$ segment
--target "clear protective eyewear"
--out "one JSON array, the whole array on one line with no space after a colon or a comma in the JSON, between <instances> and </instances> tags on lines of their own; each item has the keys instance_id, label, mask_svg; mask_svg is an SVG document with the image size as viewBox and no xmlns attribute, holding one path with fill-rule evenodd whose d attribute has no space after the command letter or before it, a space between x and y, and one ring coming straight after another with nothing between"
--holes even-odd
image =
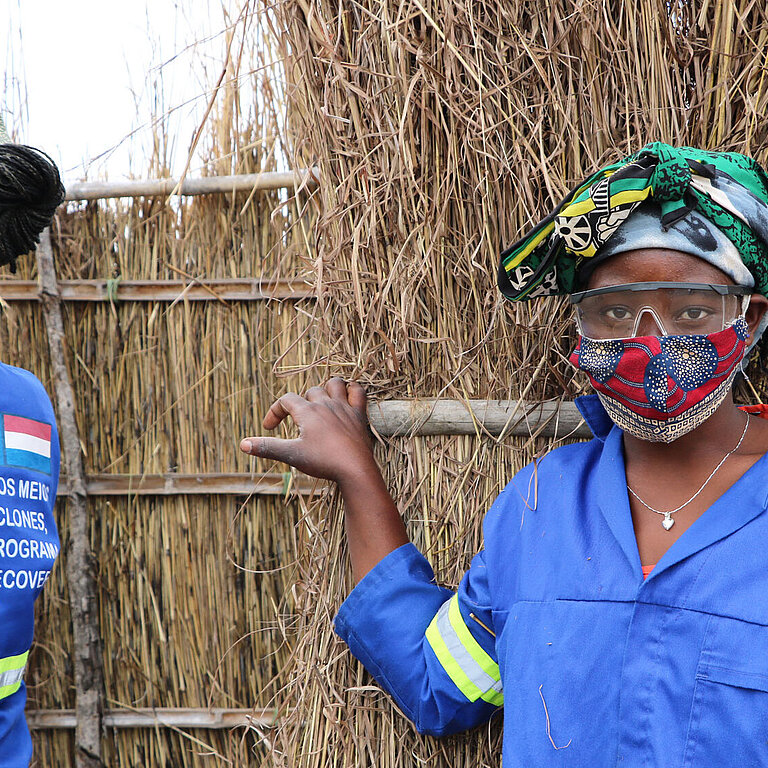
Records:
<instances>
[{"instance_id":1,"label":"clear protective eyewear","mask_svg":"<svg viewBox=\"0 0 768 768\"><path fill-rule=\"evenodd\" d=\"M651 335L704 335L724 330L746 312L753 289L743 286L669 282L645 282L599 288L571 294L570 301L574 306L577 325L581 335L592 339L615 340ZM638 333L643 317L651 318L659 332Z\"/></svg>"}]
</instances>

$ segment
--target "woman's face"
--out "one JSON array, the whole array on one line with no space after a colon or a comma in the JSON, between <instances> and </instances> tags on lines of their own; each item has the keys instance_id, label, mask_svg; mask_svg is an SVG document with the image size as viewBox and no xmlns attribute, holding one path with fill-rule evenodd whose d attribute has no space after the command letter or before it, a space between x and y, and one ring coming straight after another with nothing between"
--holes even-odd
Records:
<instances>
[{"instance_id":1,"label":"woman's face","mask_svg":"<svg viewBox=\"0 0 768 768\"><path fill-rule=\"evenodd\" d=\"M674 250L650 248L635 250L613 256L594 269L586 288L592 289L632 283L653 282L661 281L726 285L734 285L733 281L722 271L700 258ZM760 294L753 294L746 315L746 319L752 333L768 307L768 300ZM637 332L637 336L658 335L659 331L650 314L644 314L641 319ZM751 334L748 344L753 340Z\"/></svg>"}]
</instances>

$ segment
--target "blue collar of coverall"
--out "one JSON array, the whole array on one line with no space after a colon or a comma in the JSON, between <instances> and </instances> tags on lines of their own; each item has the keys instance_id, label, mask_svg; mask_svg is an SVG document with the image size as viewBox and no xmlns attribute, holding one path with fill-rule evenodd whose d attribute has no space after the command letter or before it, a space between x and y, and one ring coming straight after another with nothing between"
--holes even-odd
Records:
<instances>
[{"instance_id":1,"label":"blue collar of coverall","mask_svg":"<svg viewBox=\"0 0 768 768\"><path fill-rule=\"evenodd\" d=\"M596 394L580 396L575 400L575 404L595 438L604 443L614 424Z\"/></svg>"},{"instance_id":2,"label":"blue collar of coverall","mask_svg":"<svg viewBox=\"0 0 768 768\"><path fill-rule=\"evenodd\" d=\"M768 487L764 480L768 458L767 454L760 459L738 480L676 541L659 561L646 582L652 582L662 571L738 530L764 511L768 505ZM600 474L597 490L597 501L613 533L639 576L641 572L639 559L626 489L622 431L613 423L595 394L576 398L576 405L596 439L603 443L598 469Z\"/></svg>"}]
</instances>

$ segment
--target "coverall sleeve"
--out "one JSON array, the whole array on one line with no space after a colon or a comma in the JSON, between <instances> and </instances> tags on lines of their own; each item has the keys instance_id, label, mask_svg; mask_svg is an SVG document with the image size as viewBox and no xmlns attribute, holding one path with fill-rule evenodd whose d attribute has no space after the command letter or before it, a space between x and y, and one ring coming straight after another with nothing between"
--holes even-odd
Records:
<instances>
[{"instance_id":1,"label":"coverall sleeve","mask_svg":"<svg viewBox=\"0 0 768 768\"><path fill-rule=\"evenodd\" d=\"M420 732L440 736L469 728L487 720L503 704L484 551L475 556L456 593L435 585L433 569L414 545L407 544L390 553L363 578L343 604L336 618L335 629L353 653L391 696Z\"/></svg>"}]
</instances>

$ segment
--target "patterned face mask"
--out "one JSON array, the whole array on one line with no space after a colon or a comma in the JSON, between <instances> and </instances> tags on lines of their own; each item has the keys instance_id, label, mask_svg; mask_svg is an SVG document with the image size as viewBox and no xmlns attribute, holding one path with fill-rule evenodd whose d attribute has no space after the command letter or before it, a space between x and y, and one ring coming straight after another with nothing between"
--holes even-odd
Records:
<instances>
[{"instance_id":1,"label":"patterned face mask","mask_svg":"<svg viewBox=\"0 0 768 768\"><path fill-rule=\"evenodd\" d=\"M726 397L744 353L749 330L744 317L739 317L733 324L721 331L704 335L651 336L617 340L597 340L581 336L578 345L570 357L570 363L586 372L604 407L615 424L631 435L643 440L669 443L696 428L714 413Z\"/></svg>"}]
</instances>

